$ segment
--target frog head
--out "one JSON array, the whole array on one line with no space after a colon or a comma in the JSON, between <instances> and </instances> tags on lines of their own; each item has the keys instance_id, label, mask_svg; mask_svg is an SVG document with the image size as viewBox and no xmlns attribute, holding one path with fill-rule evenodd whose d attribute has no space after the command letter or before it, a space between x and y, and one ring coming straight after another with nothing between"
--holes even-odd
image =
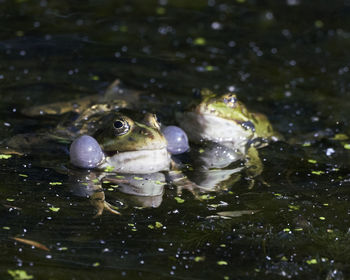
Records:
<instances>
[{"instance_id":1,"label":"frog head","mask_svg":"<svg viewBox=\"0 0 350 280\"><path fill-rule=\"evenodd\" d=\"M166 148L167 143L164 137L160 131L160 127L154 115L147 112L141 119L135 112L131 118L131 115L119 112L115 112L107 114L100 119L98 124L100 127L93 135L100 145L103 151L107 154L111 154L134 151L147 150L154 150Z\"/></svg>"},{"instance_id":2,"label":"frog head","mask_svg":"<svg viewBox=\"0 0 350 280\"><path fill-rule=\"evenodd\" d=\"M229 93L222 95L217 95L207 89L201 91L202 96L202 100L195 108L195 112L202 115L212 115L217 117L223 119L233 122L239 125L244 125L245 122L251 122L250 114L246 107L242 102L238 100L237 95L233 93ZM247 124L246 127L250 127Z\"/></svg>"},{"instance_id":3,"label":"frog head","mask_svg":"<svg viewBox=\"0 0 350 280\"><path fill-rule=\"evenodd\" d=\"M252 140L260 138L267 141L274 138L276 134L266 116L262 114L250 112L244 104L239 101L235 93L229 93L222 95L217 95L207 89L201 91L202 98L201 102L186 112L177 116L180 125L186 132L191 140L195 142L199 142L204 140L222 143L232 143L236 148L240 149Z\"/></svg>"},{"instance_id":4,"label":"frog head","mask_svg":"<svg viewBox=\"0 0 350 280\"><path fill-rule=\"evenodd\" d=\"M70 151L72 165L84 168L92 168L111 172L134 173L151 173L169 169L170 163L170 156L167 150L167 142L161 131L155 115L147 113L141 114L123 110L125 111L111 112L94 119L93 123L94 129L91 136L84 135L78 138L72 143Z\"/></svg>"},{"instance_id":5,"label":"frog head","mask_svg":"<svg viewBox=\"0 0 350 280\"><path fill-rule=\"evenodd\" d=\"M155 115L148 113L145 114L114 112L103 117L100 122L102 126L92 135L96 139L105 155L105 161L100 168L107 168L111 171L115 171L127 173L151 173L163 170L168 170L170 163L170 157L167 151L167 142L161 131Z\"/></svg>"}]
</instances>

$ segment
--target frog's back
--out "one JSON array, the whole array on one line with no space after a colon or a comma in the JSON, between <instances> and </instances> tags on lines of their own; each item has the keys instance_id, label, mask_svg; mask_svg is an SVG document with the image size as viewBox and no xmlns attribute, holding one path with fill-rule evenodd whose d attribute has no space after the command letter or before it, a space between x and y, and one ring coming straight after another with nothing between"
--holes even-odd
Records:
<instances>
[{"instance_id":1,"label":"frog's back","mask_svg":"<svg viewBox=\"0 0 350 280\"><path fill-rule=\"evenodd\" d=\"M137 90L131 89L127 89L123 87L118 79L109 86L103 94L97 94L84 97L68 101L60 102L56 102L48 104L40 105L27 108L23 108L21 111L25 116L34 117L50 115L63 115L67 113L71 113L82 114L87 110L93 106L99 104L109 105L109 108L135 108L139 102L140 96L142 92ZM108 106L103 107L107 110Z\"/></svg>"}]
</instances>

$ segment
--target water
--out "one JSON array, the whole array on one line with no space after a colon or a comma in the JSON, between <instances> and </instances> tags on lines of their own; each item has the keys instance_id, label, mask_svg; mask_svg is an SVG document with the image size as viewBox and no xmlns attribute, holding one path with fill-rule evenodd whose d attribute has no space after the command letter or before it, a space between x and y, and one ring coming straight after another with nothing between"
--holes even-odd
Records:
<instances>
[{"instance_id":1,"label":"water","mask_svg":"<svg viewBox=\"0 0 350 280\"><path fill-rule=\"evenodd\" d=\"M105 192L111 203L128 202L128 207L123 207L121 217L106 213L101 218L93 219L95 212L88 199L76 195L66 176L57 171L68 161L67 155L58 150L50 156L17 156L0 160L1 215L0 220L0 273L2 279L14 279L8 271L22 270L36 279L260 279L282 278L343 279L350 273L349 196L349 140L334 140L334 135L349 134L348 126L350 9L348 1L190 1L87 1L83 2L59 1L41 1L0 1L0 99L0 137L5 138L24 132L53 127L58 118L28 119L19 113L22 108L55 101L68 100L101 92L118 76L128 87L144 89L161 102L171 102L163 108L191 99L198 89L206 87L221 92L234 89L248 107L267 114L274 126L289 141L273 144L260 151L264 166L263 178L270 186L258 183L250 191L244 178L229 187L227 191L213 193L199 201L186 191L178 201L175 189L167 189L158 208L138 209L127 197L114 190ZM228 219L210 217L221 211L239 211L254 210L255 214L248 214ZM15 241L13 237L35 240L47 246L50 252ZM313 137L321 131L326 137ZM167 118L166 110L159 115Z\"/></svg>"}]
</instances>

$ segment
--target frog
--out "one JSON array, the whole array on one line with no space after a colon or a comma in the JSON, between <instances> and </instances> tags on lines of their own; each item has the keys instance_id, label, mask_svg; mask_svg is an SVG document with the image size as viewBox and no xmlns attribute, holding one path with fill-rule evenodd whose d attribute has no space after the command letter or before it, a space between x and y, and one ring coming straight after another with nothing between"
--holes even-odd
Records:
<instances>
[{"instance_id":1,"label":"frog","mask_svg":"<svg viewBox=\"0 0 350 280\"><path fill-rule=\"evenodd\" d=\"M71 171L75 176L75 181L80 182L80 186L87 187L91 190L90 194L94 195L94 203L97 210L97 215L101 215L105 209L113 213L119 214L112 205L105 201L100 181L106 181L110 184L117 184L123 193L127 193L141 197L158 197L162 195L166 179L162 172L170 172L171 166L171 156L167 149L167 140L160 130L160 126L155 115L151 113L141 113L128 109L123 109L115 111L90 116L94 121L95 125L86 132L84 128L84 135L80 136L73 141L70 148L70 161L73 166L73 171ZM92 153L93 159L85 163L93 146ZM85 144L86 139L89 141L96 141L92 144ZM96 159L96 154L100 155Z\"/></svg>"},{"instance_id":2,"label":"frog","mask_svg":"<svg viewBox=\"0 0 350 280\"><path fill-rule=\"evenodd\" d=\"M284 139L278 132L274 130L266 115L249 110L242 101L238 99L237 94L231 92L220 95L208 89L203 89L201 92L201 101L191 105L183 112L176 113L176 118L180 127L186 132L190 141L199 147L200 152L193 157L202 162L201 166L207 170L215 168L221 169L238 160L243 160L249 182L249 188L254 187L255 179L263 172L263 165L259 155L258 149L262 148L273 142ZM227 160L224 167L221 162L213 162L213 158L221 158L226 156ZM232 169L230 174L238 172L242 169ZM216 179L211 185L216 186L220 180ZM225 180L230 176L224 176ZM206 177L202 174L202 178Z\"/></svg>"},{"instance_id":3,"label":"frog","mask_svg":"<svg viewBox=\"0 0 350 280\"><path fill-rule=\"evenodd\" d=\"M109 112L117 111L124 108L134 109L133 105L139 102L141 91L134 90L130 90L122 86L120 79L115 79L102 94L89 95L84 97L62 102L57 102L41 105L24 107L19 112L27 119L40 119L36 124L40 125L44 119L55 118L56 122L55 126L49 129L40 127L32 133L27 133L17 134L10 138L0 141L0 152L7 154L16 154L20 155L27 154L46 154L61 148L56 144L66 143L70 143L78 136L88 132L93 129L97 118Z\"/></svg>"},{"instance_id":4,"label":"frog","mask_svg":"<svg viewBox=\"0 0 350 280\"><path fill-rule=\"evenodd\" d=\"M142 91L131 89L124 87L120 79L115 79L102 94L97 94L89 95L84 97L66 101L62 101L41 105L27 107L22 109L21 113L27 117L50 116L60 116L69 113L74 113L78 115L77 122L95 113L115 110L119 108L132 108L132 104L138 104Z\"/></svg>"}]
</instances>

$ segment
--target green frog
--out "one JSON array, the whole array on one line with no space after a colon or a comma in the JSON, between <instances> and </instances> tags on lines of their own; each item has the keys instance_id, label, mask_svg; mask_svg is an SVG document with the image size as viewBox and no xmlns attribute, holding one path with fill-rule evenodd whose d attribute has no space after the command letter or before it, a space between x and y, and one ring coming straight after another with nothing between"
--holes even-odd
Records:
<instances>
[{"instance_id":1,"label":"green frog","mask_svg":"<svg viewBox=\"0 0 350 280\"><path fill-rule=\"evenodd\" d=\"M167 150L167 142L164 136L161 132L160 127L155 115L149 113L141 114L134 111L124 109L103 114L98 117L93 115L90 118L94 119L94 128L87 133L92 136L83 135L74 140L70 148L70 161L74 167L80 167L80 169L74 168L70 169L70 173L74 180L82 188L90 191L90 195L99 215L106 209L114 213L118 213L111 204L105 201L104 195L100 182L107 181L111 184L118 184L119 189L123 192L139 197L143 197L144 202L143 206L151 201L150 197L154 198L157 197L157 201L161 201L164 186L167 182L164 172L170 174L172 163L170 154ZM154 204L155 199L151 200Z\"/></svg>"},{"instance_id":2,"label":"green frog","mask_svg":"<svg viewBox=\"0 0 350 280\"><path fill-rule=\"evenodd\" d=\"M211 144L209 149L204 148L205 152L194 157L201 159L202 166L206 165L207 169L214 168L223 168L212 162L215 153L225 152L225 158L232 159L232 162L238 159L244 158L246 171L250 180L250 187L254 186L254 178L261 174L263 170L263 165L259 157L257 149L265 146L270 142L282 139L279 133L275 131L266 116L260 113L249 111L245 105L239 101L235 93L230 93L222 95L218 95L207 89L201 91L202 99L200 103L193 106L188 110L182 113L178 113L176 117L180 126L187 134L191 142L201 146L200 150L203 150L202 146L209 146L205 143L216 143L216 145ZM218 145L222 149L212 148ZM230 159L225 165L228 166ZM227 152L228 148L232 152Z\"/></svg>"},{"instance_id":3,"label":"green frog","mask_svg":"<svg viewBox=\"0 0 350 280\"><path fill-rule=\"evenodd\" d=\"M85 143L76 139L71 146L70 151L70 158L72 163L76 166L84 168L92 168L100 170L108 170L112 172L133 173L142 173L146 174L169 169L170 157L167 148L167 142L163 134L161 133L160 126L155 115L150 113L140 113L130 110L122 109L117 111L107 112L103 114L94 115L85 120L90 126L88 130L82 129L78 134L87 134L92 136L91 142L95 140L98 145L94 146L93 142ZM93 158L91 160L88 158L91 149ZM93 119L94 126L91 124ZM98 149L101 149L101 154Z\"/></svg>"},{"instance_id":4,"label":"green frog","mask_svg":"<svg viewBox=\"0 0 350 280\"><path fill-rule=\"evenodd\" d=\"M37 154L42 155L60 149L59 143L70 143L77 137L83 134L90 133L97 128L96 122L104 115L110 112L115 112L124 108L134 108L134 104L138 104L141 93L140 91L126 89L121 86L121 82L117 79L111 84L103 94L92 95L77 99L64 102L58 102L25 108L20 111L23 115L29 118L41 118L38 125L48 118L57 118L57 125L52 129L48 130L47 127L39 128L33 133L18 134L8 139L0 141L0 152L10 154Z\"/></svg>"}]
</instances>

